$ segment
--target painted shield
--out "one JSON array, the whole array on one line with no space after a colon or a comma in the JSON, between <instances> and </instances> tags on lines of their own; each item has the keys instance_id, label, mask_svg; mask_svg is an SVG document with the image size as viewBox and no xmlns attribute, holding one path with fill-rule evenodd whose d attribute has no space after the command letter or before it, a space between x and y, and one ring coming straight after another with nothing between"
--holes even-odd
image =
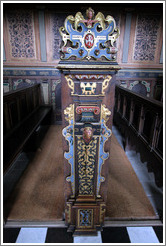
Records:
<instances>
[{"instance_id":1,"label":"painted shield","mask_svg":"<svg viewBox=\"0 0 166 246\"><path fill-rule=\"evenodd\" d=\"M86 34L85 37L84 41L85 43L86 48L91 49L93 47L94 43L94 36L91 34Z\"/></svg>"}]
</instances>

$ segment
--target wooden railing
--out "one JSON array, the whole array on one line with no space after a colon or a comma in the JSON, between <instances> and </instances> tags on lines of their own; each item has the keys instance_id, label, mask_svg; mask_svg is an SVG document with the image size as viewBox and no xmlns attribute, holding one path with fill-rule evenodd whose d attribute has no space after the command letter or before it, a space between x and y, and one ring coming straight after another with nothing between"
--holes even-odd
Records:
<instances>
[{"instance_id":1,"label":"wooden railing","mask_svg":"<svg viewBox=\"0 0 166 246\"><path fill-rule=\"evenodd\" d=\"M115 96L114 119L114 123L120 128L122 133L125 137L125 148L131 148L135 147L136 151L139 151L143 160L148 162L148 166L150 171L154 171L156 179L156 183L160 186L162 185L162 172L163 152L163 106L162 102L157 101L153 99L139 95L131 91L120 86L116 86L115 91Z\"/></svg>"}]
</instances>

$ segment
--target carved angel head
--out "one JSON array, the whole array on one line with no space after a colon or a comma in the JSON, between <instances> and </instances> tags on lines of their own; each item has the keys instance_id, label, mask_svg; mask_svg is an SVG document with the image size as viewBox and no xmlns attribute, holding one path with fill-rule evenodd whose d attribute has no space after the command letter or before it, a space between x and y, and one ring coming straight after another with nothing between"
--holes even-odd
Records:
<instances>
[{"instance_id":1,"label":"carved angel head","mask_svg":"<svg viewBox=\"0 0 166 246\"><path fill-rule=\"evenodd\" d=\"M89 7L86 11L86 16L90 19L92 19L94 16L94 10L93 9Z\"/></svg>"}]
</instances>

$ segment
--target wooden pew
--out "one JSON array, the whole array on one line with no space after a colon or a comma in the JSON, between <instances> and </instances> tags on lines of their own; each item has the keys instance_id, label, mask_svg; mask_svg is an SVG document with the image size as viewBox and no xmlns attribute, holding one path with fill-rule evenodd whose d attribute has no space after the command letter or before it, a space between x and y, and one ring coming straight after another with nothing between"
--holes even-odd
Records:
<instances>
[{"instance_id":1,"label":"wooden pew","mask_svg":"<svg viewBox=\"0 0 166 246\"><path fill-rule=\"evenodd\" d=\"M143 162L147 162L149 171L154 172L156 184L159 186L162 186L163 177L163 106L162 102L146 97L140 95L122 87L117 85L115 91L115 96L114 119L114 124L118 126L125 139L124 144L124 148L130 148L134 149L138 152L140 152L141 158Z\"/></svg>"},{"instance_id":2,"label":"wooden pew","mask_svg":"<svg viewBox=\"0 0 166 246\"><path fill-rule=\"evenodd\" d=\"M38 85L31 86L27 88L14 91L4 94L3 101L3 132L4 136L3 141L3 167L5 173L14 160L23 149L25 145L37 128L45 121L51 119L51 106L46 106L42 104L40 84L36 84ZM51 122L47 122L48 125Z\"/></svg>"}]
</instances>

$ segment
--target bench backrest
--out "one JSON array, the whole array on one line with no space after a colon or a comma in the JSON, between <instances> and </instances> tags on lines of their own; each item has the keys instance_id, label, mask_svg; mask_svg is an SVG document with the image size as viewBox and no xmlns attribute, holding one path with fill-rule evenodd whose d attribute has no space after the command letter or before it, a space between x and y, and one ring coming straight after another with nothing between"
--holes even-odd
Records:
<instances>
[{"instance_id":1,"label":"bench backrest","mask_svg":"<svg viewBox=\"0 0 166 246\"><path fill-rule=\"evenodd\" d=\"M4 135L5 135L9 132L25 119L36 109L41 105L41 97L40 84L38 84L27 88L18 90L13 92L14 91L4 94L3 99L3 119Z\"/></svg>"}]
</instances>

